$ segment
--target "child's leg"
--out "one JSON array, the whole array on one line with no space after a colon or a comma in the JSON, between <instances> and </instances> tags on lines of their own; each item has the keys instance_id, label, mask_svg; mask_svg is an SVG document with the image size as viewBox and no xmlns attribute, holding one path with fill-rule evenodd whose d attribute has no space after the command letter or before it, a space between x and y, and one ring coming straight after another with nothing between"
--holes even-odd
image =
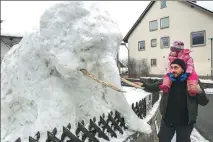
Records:
<instances>
[{"instance_id":1,"label":"child's leg","mask_svg":"<svg viewBox=\"0 0 213 142\"><path fill-rule=\"evenodd\" d=\"M198 83L198 76L194 70L188 78L187 83L187 88L189 92L190 95L194 96L198 93L193 91L190 89L191 84L193 84L197 85Z\"/></svg>"},{"instance_id":2,"label":"child's leg","mask_svg":"<svg viewBox=\"0 0 213 142\"><path fill-rule=\"evenodd\" d=\"M170 79L168 75L165 75L163 79L163 81L162 86L161 84L159 88L164 92L168 92L171 86L172 82Z\"/></svg>"}]
</instances>

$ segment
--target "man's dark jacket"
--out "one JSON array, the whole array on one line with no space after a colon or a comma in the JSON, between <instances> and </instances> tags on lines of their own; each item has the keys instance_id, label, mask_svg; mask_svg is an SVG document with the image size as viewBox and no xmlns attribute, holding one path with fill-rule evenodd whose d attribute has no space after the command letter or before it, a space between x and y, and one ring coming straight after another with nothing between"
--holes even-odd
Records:
<instances>
[{"instance_id":1,"label":"man's dark jacket","mask_svg":"<svg viewBox=\"0 0 213 142\"><path fill-rule=\"evenodd\" d=\"M188 118L188 123L191 123L196 122L197 117L198 113L198 104L202 106L203 106L207 105L209 101L206 95L203 87L200 81L199 82L200 88L202 89L202 93L195 96L190 96L188 92L187 95L187 100ZM166 113L167 109L168 100L170 92L166 92L168 93L163 93L161 97L160 106L160 112L163 118L165 118ZM143 87L145 87L145 90L149 92L155 92L160 91L158 86L162 84L162 81L159 81L159 82L152 84L148 84L144 83Z\"/></svg>"}]
</instances>

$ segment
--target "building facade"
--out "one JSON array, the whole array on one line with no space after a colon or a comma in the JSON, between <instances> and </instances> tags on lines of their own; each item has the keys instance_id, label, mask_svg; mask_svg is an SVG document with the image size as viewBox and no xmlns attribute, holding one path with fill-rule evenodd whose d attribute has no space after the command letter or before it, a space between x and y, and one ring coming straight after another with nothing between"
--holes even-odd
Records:
<instances>
[{"instance_id":1,"label":"building facade","mask_svg":"<svg viewBox=\"0 0 213 142\"><path fill-rule=\"evenodd\" d=\"M213 12L206 9L196 4L196 1L191 2L187 1L151 1L150 3L124 38L124 42L128 43L129 53L130 58L133 58L137 60L146 59L151 67L150 72L151 75L155 76L164 74L168 66L168 60L169 48L173 41L178 40L182 40L185 44L185 48L192 50L191 55L194 61L196 71L199 76L204 76L211 77L211 40L208 39L213 37Z\"/></svg>"}]
</instances>

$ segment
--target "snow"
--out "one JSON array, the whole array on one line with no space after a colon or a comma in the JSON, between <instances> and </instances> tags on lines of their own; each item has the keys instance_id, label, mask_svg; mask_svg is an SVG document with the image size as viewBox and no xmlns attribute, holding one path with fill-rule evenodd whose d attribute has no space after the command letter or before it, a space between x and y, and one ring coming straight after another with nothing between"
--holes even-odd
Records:
<instances>
[{"instance_id":1,"label":"snow","mask_svg":"<svg viewBox=\"0 0 213 142\"><path fill-rule=\"evenodd\" d=\"M148 112L146 118L144 120L147 122L151 119L156 112L159 106L161 98L161 96L160 96L159 100L154 104L151 110L151 111Z\"/></svg>"},{"instance_id":2,"label":"snow","mask_svg":"<svg viewBox=\"0 0 213 142\"><path fill-rule=\"evenodd\" d=\"M124 91L127 91L124 93L127 100L129 104L130 107L133 104L131 103L135 103L144 98L145 98L152 94L151 93L145 92L145 91L141 89L137 89L132 87L126 87L124 86L122 87ZM108 136L110 137L110 142L119 142L123 141L129 136L133 134L134 134L134 132L130 130L126 130L125 132L124 130L124 134L121 134L117 131L116 130L117 138L112 137ZM158 108L160 100L160 97L159 99L154 105L150 111L149 113L148 111L146 118L144 118L144 121L147 122L151 119L156 112ZM107 142L107 141L103 139L99 139L100 141L101 142Z\"/></svg>"},{"instance_id":3,"label":"snow","mask_svg":"<svg viewBox=\"0 0 213 142\"><path fill-rule=\"evenodd\" d=\"M208 94L213 94L213 88L208 88L204 89L205 93Z\"/></svg>"},{"instance_id":4,"label":"snow","mask_svg":"<svg viewBox=\"0 0 213 142\"><path fill-rule=\"evenodd\" d=\"M56 127L60 135L62 131L62 127L71 122L72 132L76 127L76 123L82 120L87 124L90 118L96 117L97 119L102 113L107 113L111 110L117 110L123 115L130 130L151 133L151 128L145 121L138 118L129 105L124 94L113 90L98 83L79 72L82 67L94 75L99 79L113 84L119 88L121 88L120 78L117 66L115 60L122 37L117 25L103 9L99 9L98 6L92 3L76 2L64 2L58 3L44 12L40 20L40 28L38 31L26 34L20 43L9 51L4 57L1 68L1 141L15 141L16 138L21 137L22 141L27 141L29 136L34 136L37 131L40 131L41 135L40 141L45 141L46 135L46 131L51 131Z\"/></svg>"},{"instance_id":5,"label":"snow","mask_svg":"<svg viewBox=\"0 0 213 142\"><path fill-rule=\"evenodd\" d=\"M210 142L207 140L194 128L190 137L191 138L191 142ZM176 134L175 134L172 140L172 142L176 142Z\"/></svg>"},{"instance_id":6,"label":"snow","mask_svg":"<svg viewBox=\"0 0 213 142\"><path fill-rule=\"evenodd\" d=\"M113 137L109 136L111 135L108 136L110 140L110 142L121 142L125 140L126 140L127 137L135 133L132 131L127 130L122 132L124 133L122 134L120 134L117 130L116 132L117 138ZM102 142L109 142L101 138L99 138L99 141Z\"/></svg>"},{"instance_id":7,"label":"snow","mask_svg":"<svg viewBox=\"0 0 213 142\"><path fill-rule=\"evenodd\" d=\"M207 79L201 79L199 80L203 83L209 83L213 84L213 80Z\"/></svg>"},{"instance_id":8,"label":"snow","mask_svg":"<svg viewBox=\"0 0 213 142\"><path fill-rule=\"evenodd\" d=\"M122 87L124 91L126 91L124 94L126 98L129 105L133 105L131 104L134 103L138 101L143 99L144 98L149 95L150 95L152 94L144 91L144 90L131 87Z\"/></svg>"},{"instance_id":9,"label":"snow","mask_svg":"<svg viewBox=\"0 0 213 142\"><path fill-rule=\"evenodd\" d=\"M139 78L148 79L159 79L159 80L163 78L155 77L141 77Z\"/></svg>"},{"instance_id":10,"label":"snow","mask_svg":"<svg viewBox=\"0 0 213 142\"><path fill-rule=\"evenodd\" d=\"M6 33L8 32L2 32L1 30L1 36L5 36L14 37L23 37L25 35L21 33L8 33L10 32Z\"/></svg>"}]
</instances>

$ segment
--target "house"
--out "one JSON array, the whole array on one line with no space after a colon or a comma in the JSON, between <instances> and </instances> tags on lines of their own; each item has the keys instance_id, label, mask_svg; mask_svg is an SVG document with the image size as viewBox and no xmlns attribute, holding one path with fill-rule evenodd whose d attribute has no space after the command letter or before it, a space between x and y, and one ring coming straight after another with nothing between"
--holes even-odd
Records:
<instances>
[{"instance_id":1,"label":"house","mask_svg":"<svg viewBox=\"0 0 213 142\"><path fill-rule=\"evenodd\" d=\"M185 48L191 49L191 56L193 57L196 71L200 77L211 77L211 52L213 52L211 48L211 40L208 39L213 37L213 12L202 7L196 4L196 1L164 1L151 1L147 7L138 19L124 38L123 41L128 44L130 58L133 58L137 60L146 59L151 68L150 73L151 76L160 76L164 74L167 68L168 64L168 58L169 48L171 44L174 40L182 40L185 44Z\"/></svg>"},{"instance_id":2,"label":"house","mask_svg":"<svg viewBox=\"0 0 213 142\"><path fill-rule=\"evenodd\" d=\"M1 62L4 56L12 47L13 46L17 44L21 41L22 37L21 35L13 35L5 34L1 34Z\"/></svg>"}]
</instances>

